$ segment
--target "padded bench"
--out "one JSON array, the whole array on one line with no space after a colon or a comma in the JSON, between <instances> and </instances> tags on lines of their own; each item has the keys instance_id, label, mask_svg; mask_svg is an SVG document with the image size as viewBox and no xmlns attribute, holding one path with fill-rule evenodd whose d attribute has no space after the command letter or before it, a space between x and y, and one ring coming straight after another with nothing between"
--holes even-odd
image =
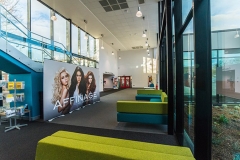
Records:
<instances>
[{"instance_id":1,"label":"padded bench","mask_svg":"<svg viewBox=\"0 0 240 160\"><path fill-rule=\"evenodd\" d=\"M35 160L48 160L52 159L63 160L78 160L82 159L95 160L99 159L102 160L110 160L135 159L144 160L148 159L155 160L195 160L189 148L178 146L174 146L158 144L142 142L114 138L98 136L77 133L64 131L58 131L52 135L44 138L39 141L37 145Z\"/></svg>"},{"instance_id":2,"label":"padded bench","mask_svg":"<svg viewBox=\"0 0 240 160\"><path fill-rule=\"evenodd\" d=\"M168 123L168 99L166 93L161 91L161 98L151 98L150 101L117 101L117 121L120 122L126 122L139 123L156 124L167 125Z\"/></svg>"},{"instance_id":3,"label":"padded bench","mask_svg":"<svg viewBox=\"0 0 240 160\"><path fill-rule=\"evenodd\" d=\"M166 102L155 102L137 101L117 101L117 121L120 122L134 122L139 123L158 124L167 125L168 123L168 115L167 117L168 111L168 103Z\"/></svg>"},{"instance_id":4,"label":"padded bench","mask_svg":"<svg viewBox=\"0 0 240 160\"><path fill-rule=\"evenodd\" d=\"M137 95L135 97L136 100L145 100L150 101L150 99L155 98L159 99L161 98L162 90L148 90L140 89L138 90L137 91Z\"/></svg>"}]
</instances>

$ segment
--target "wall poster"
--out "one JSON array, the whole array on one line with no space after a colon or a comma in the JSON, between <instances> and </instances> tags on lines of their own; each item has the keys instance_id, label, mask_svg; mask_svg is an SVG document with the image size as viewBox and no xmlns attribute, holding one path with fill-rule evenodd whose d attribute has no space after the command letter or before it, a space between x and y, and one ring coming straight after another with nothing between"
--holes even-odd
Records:
<instances>
[{"instance_id":1,"label":"wall poster","mask_svg":"<svg viewBox=\"0 0 240 160\"><path fill-rule=\"evenodd\" d=\"M44 64L44 78L43 82L44 90L44 97L43 116L44 120L48 120L58 116L66 114L74 110L81 108L81 107L95 103L96 101L100 101L99 86L97 85L99 81L99 70L95 68L91 68L77 65L54 61L45 59Z\"/></svg>"}]
</instances>

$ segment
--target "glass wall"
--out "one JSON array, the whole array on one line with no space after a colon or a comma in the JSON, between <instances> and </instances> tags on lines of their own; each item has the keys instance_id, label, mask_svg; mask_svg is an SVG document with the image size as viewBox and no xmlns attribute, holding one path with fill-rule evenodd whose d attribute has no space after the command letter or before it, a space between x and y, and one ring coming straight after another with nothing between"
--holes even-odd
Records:
<instances>
[{"instance_id":1,"label":"glass wall","mask_svg":"<svg viewBox=\"0 0 240 160\"><path fill-rule=\"evenodd\" d=\"M50 9L45 6L36 0L32 0L31 3L31 31L33 32L30 37L41 42L51 44L50 35ZM43 61L43 58L48 58L44 56L45 54L45 53L42 48L43 47L31 46L32 59L36 61ZM48 50L45 51L50 55L50 51ZM37 48L38 49L33 49L33 48Z\"/></svg>"},{"instance_id":2,"label":"glass wall","mask_svg":"<svg viewBox=\"0 0 240 160\"><path fill-rule=\"evenodd\" d=\"M71 26L72 28L72 53L78 54L78 50L79 46L78 43L79 45L78 29L75 25L72 24Z\"/></svg>"},{"instance_id":3,"label":"glass wall","mask_svg":"<svg viewBox=\"0 0 240 160\"><path fill-rule=\"evenodd\" d=\"M81 30L80 33L80 38L81 46L80 44L81 48L81 55L86 56L87 56L87 47L88 39L83 38L85 37L85 32Z\"/></svg>"},{"instance_id":4,"label":"glass wall","mask_svg":"<svg viewBox=\"0 0 240 160\"><path fill-rule=\"evenodd\" d=\"M190 139L190 143L194 143L194 113L195 105L194 88L195 90L194 83L194 77L195 79L194 68L194 44L193 35L194 37L193 30L193 21L191 20L184 32L183 35L183 75L184 97L184 129Z\"/></svg>"},{"instance_id":5,"label":"glass wall","mask_svg":"<svg viewBox=\"0 0 240 160\"><path fill-rule=\"evenodd\" d=\"M3 0L5 1L0 1L0 3L7 11L1 8L1 12L4 16L1 17L1 30L6 31L5 38L8 42L19 50L19 51L33 59L33 60L42 62L44 57L50 59L52 55L57 60L66 62L71 59L63 52L70 52L70 46L72 47L72 52L76 54L80 54L87 57L99 61L99 56L96 47L96 40L90 35L88 40L84 39L85 32L80 29L76 26L70 23L67 19L56 13L57 21L51 21L50 18L53 13L54 12L37 0L8 0L10 1ZM74 57L73 59L75 63L88 66L95 67L96 65L90 61L86 61L82 59ZM25 42L22 40L17 39L13 37L13 36L16 35L22 37L32 39L34 43ZM72 43L70 44L70 26L72 30L71 41ZM15 34L10 37L10 33ZM28 8L29 4L30 2L30 8Z\"/></svg>"},{"instance_id":6,"label":"glass wall","mask_svg":"<svg viewBox=\"0 0 240 160\"><path fill-rule=\"evenodd\" d=\"M212 111L212 117L213 121L212 128L212 155L213 159L239 159L240 155L240 139L239 135L240 131L240 125L239 121L240 117L240 105L239 107L240 99L240 40L239 33L240 29L240 25L239 16L240 18L239 1L237 0L232 0L230 4L229 1L225 0L217 1L219 0L211 0L211 13L212 47L212 75L213 91L213 99L214 101Z\"/></svg>"},{"instance_id":7,"label":"glass wall","mask_svg":"<svg viewBox=\"0 0 240 160\"><path fill-rule=\"evenodd\" d=\"M192 3L194 3L192 1L194 0L182 0L182 22L183 24L188 14L192 7Z\"/></svg>"}]
</instances>

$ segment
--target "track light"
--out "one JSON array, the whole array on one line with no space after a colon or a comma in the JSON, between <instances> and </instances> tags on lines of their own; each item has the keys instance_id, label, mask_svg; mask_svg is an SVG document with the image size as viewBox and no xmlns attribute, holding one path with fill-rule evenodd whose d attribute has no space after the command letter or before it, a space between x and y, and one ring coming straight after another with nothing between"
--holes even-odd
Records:
<instances>
[{"instance_id":1,"label":"track light","mask_svg":"<svg viewBox=\"0 0 240 160\"><path fill-rule=\"evenodd\" d=\"M136 14L137 17L142 17L142 12L140 11L140 7L138 7L138 10Z\"/></svg>"},{"instance_id":2,"label":"track light","mask_svg":"<svg viewBox=\"0 0 240 160\"><path fill-rule=\"evenodd\" d=\"M57 19L56 14L55 16L55 11L51 17L52 22L53 21L56 21Z\"/></svg>"},{"instance_id":3,"label":"track light","mask_svg":"<svg viewBox=\"0 0 240 160\"><path fill-rule=\"evenodd\" d=\"M238 38L239 36L238 30L237 33L234 37L234 38Z\"/></svg>"}]
</instances>

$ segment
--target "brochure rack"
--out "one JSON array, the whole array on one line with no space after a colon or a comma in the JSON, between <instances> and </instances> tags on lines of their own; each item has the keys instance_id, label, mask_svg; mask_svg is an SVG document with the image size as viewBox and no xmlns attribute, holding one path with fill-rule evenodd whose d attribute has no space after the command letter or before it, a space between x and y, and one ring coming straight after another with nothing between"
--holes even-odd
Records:
<instances>
[{"instance_id":1,"label":"brochure rack","mask_svg":"<svg viewBox=\"0 0 240 160\"><path fill-rule=\"evenodd\" d=\"M15 82L9 82L8 86L10 86L7 88L12 89L14 89L13 98L14 105L13 109L6 110L6 118L9 118L9 127L4 127L6 128L5 132L15 129L19 129L20 131L20 127L26 126L29 124L17 124L17 117L16 113L19 113L19 108L18 110L16 105L17 95L16 90L19 89L24 89L24 84L20 82L16 82L16 78L14 81ZM14 120L14 124L12 124L12 119Z\"/></svg>"}]
</instances>

